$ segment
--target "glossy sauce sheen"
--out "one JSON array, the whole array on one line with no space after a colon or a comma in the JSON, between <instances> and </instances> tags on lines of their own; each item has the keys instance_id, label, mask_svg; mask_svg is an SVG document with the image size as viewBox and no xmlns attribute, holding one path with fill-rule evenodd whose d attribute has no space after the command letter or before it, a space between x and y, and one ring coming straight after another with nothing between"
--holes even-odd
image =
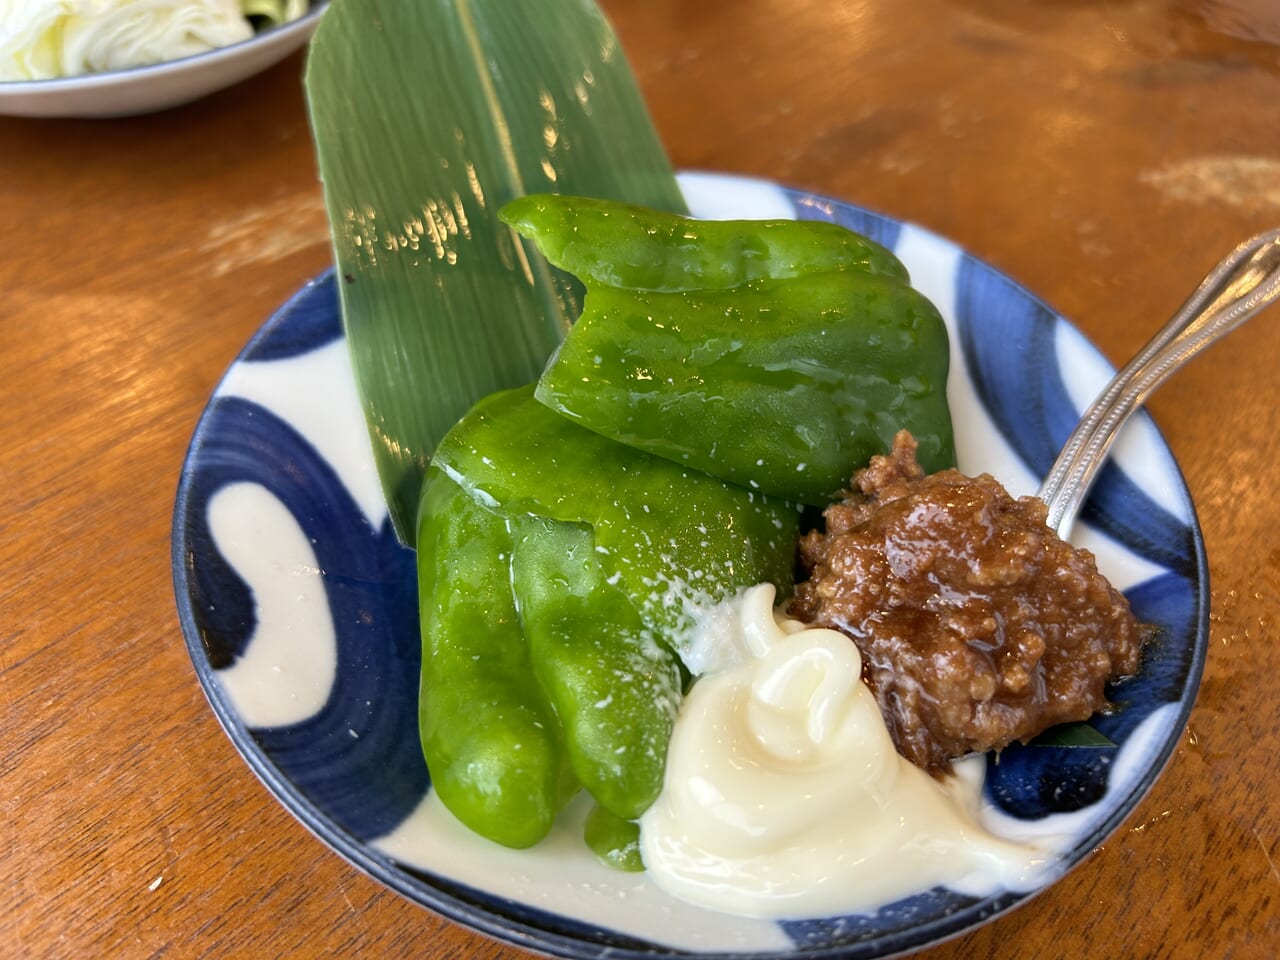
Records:
<instances>
[{"instance_id":1,"label":"glossy sauce sheen","mask_svg":"<svg viewBox=\"0 0 1280 960\"><path fill-rule=\"evenodd\" d=\"M1032 887L1052 857L1042 851L993 837L977 823L982 767L966 765L943 784L898 755L871 691L860 681L859 651L842 633L774 618L772 585L755 586L721 608L695 644L694 656L713 671L697 680L681 710L669 748L663 793L641 819L641 851L651 879L671 894L716 910L758 917L791 918L863 912L940 884L976 894Z\"/></svg>"},{"instance_id":2,"label":"glossy sauce sheen","mask_svg":"<svg viewBox=\"0 0 1280 960\"><path fill-rule=\"evenodd\" d=\"M826 533L810 532L802 541L801 558L812 577L799 585L789 611L803 621L839 629L854 640L863 656L863 678L874 692L899 751L920 766L940 771L949 759L1025 741L1054 724L1085 719L1106 706L1106 681L1137 672L1144 633L1122 595L1098 572L1092 555L1061 540L1045 526L1045 505L1033 496L1015 500L990 475L968 478L951 469L926 476L914 460L914 441L902 432L889 457L877 457L855 477L855 491L825 511Z\"/></svg>"}]
</instances>

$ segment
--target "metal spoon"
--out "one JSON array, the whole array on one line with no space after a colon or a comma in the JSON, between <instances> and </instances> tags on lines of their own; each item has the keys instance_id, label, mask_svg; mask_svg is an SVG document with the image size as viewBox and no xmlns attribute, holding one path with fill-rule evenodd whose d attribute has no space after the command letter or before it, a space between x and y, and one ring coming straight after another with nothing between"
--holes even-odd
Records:
<instances>
[{"instance_id":1,"label":"metal spoon","mask_svg":"<svg viewBox=\"0 0 1280 960\"><path fill-rule=\"evenodd\" d=\"M1280 296L1280 229L1263 233L1241 244L1209 273L1185 304L1126 366L1122 368L1084 414L1067 441L1037 494L1049 506L1047 524L1065 539L1119 429L1157 387L1206 347L1228 334Z\"/></svg>"}]
</instances>

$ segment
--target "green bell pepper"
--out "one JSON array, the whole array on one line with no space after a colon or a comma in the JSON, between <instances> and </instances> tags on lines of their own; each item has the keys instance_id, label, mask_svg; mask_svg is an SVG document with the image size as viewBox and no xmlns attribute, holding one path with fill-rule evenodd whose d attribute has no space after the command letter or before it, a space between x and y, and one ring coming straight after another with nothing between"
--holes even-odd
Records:
<instances>
[{"instance_id":1,"label":"green bell pepper","mask_svg":"<svg viewBox=\"0 0 1280 960\"><path fill-rule=\"evenodd\" d=\"M666 638L677 638L691 626L700 604L718 602L740 588L764 581L776 584L782 596L790 590L799 519L795 507L615 442L577 425L534 400L532 385L494 394L480 401L439 444L432 463L456 479L475 499L511 516L526 515L591 526L602 569L634 603L645 623Z\"/></svg>"},{"instance_id":2,"label":"green bell pepper","mask_svg":"<svg viewBox=\"0 0 1280 960\"><path fill-rule=\"evenodd\" d=\"M621 819L602 807L596 806L589 813L584 826L584 838L587 845L603 863L615 869L628 872L641 872L645 869L640 849L640 829L637 821Z\"/></svg>"},{"instance_id":3,"label":"green bell pepper","mask_svg":"<svg viewBox=\"0 0 1280 960\"><path fill-rule=\"evenodd\" d=\"M428 468L418 528L418 570L420 619L423 641L419 723L422 745L434 787L443 803L473 831L510 847L528 847L546 835L564 801L574 792L560 722L534 673L502 558L511 555L512 543L505 519L480 505L444 473Z\"/></svg>"},{"instance_id":4,"label":"green bell pepper","mask_svg":"<svg viewBox=\"0 0 1280 960\"><path fill-rule=\"evenodd\" d=\"M679 232L671 224L695 222L603 201L525 197L505 207L501 214L558 266L581 273L587 288L586 307L537 383L537 399L566 417L609 438L752 489L808 504L827 505L873 455L887 452L898 429L908 429L917 438L921 465L931 471L954 465L953 435L945 391L949 360L948 331L934 306L908 285L896 259L841 227L810 221L707 223Z\"/></svg>"},{"instance_id":5,"label":"green bell pepper","mask_svg":"<svg viewBox=\"0 0 1280 960\"><path fill-rule=\"evenodd\" d=\"M757 279L795 277L840 270L852 270L908 281L906 268L890 251L873 241L833 223L814 221L704 221L623 203L563 195L541 194L518 197L502 207L498 216L521 235L534 241L546 260L587 283L654 291L729 289Z\"/></svg>"},{"instance_id":6,"label":"green bell pepper","mask_svg":"<svg viewBox=\"0 0 1280 960\"><path fill-rule=\"evenodd\" d=\"M424 637L422 736L429 767L442 800L463 822L492 839L512 845L540 837L550 825L563 785L554 748L561 738L574 777L610 815L624 821L637 817L661 790L667 743L681 695L681 671L676 649L701 608L762 580L789 590L798 518L795 508L612 441L563 419L534 399L532 385L486 397L440 442L429 470L420 523L419 561ZM485 760L472 771L458 759L476 756ZM435 763L445 763L446 792ZM496 811L519 822L499 825ZM536 709L549 703L552 722Z\"/></svg>"},{"instance_id":7,"label":"green bell pepper","mask_svg":"<svg viewBox=\"0 0 1280 960\"><path fill-rule=\"evenodd\" d=\"M576 777L601 806L622 819L635 818L653 802L661 789L666 752L681 694L681 673L675 657L643 624L635 605L603 572L590 526L520 516L513 521L514 546L511 582L535 673L555 709L565 730L570 762Z\"/></svg>"}]
</instances>

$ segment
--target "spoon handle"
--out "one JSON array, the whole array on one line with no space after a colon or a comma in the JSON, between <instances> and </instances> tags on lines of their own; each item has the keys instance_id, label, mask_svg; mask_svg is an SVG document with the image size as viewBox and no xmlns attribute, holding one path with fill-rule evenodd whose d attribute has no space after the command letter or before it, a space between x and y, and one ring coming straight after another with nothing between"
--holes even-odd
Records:
<instances>
[{"instance_id":1,"label":"spoon handle","mask_svg":"<svg viewBox=\"0 0 1280 960\"><path fill-rule=\"evenodd\" d=\"M1188 300L1128 364L1121 369L1081 418L1046 477L1037 495L1048 504L1048 525L1065 539L1119 429L1159 385L1205 348L1243 323L1280 296L1280 230L1272 230L1245 241L1211 271Z\"/></svg>"}]
</instances>

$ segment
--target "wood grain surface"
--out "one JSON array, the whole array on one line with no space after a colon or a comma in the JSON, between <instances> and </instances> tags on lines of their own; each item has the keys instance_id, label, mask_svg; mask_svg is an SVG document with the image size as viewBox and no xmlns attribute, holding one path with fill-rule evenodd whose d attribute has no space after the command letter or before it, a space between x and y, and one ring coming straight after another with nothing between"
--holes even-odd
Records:
<instances>
[{"instance_id":1,"label":"wood grain surface","mask_svg":"<svg viewBox=\"0 0 1280 960\"><path fill-rule=\"evenodd\" d=\"M178 631L168 551L175 487L191 432L219 377L266 316L331 259L295 57L254 79L189 106L136 120L68 121L0 119L0 855L0 957L516 957L524 955L422 911L349 867L287 814L243 764L207 707ZM998 266L1074 320L1114 361L1127 357L1180 303L1207 268L1242 238L1280 223L1280 6L1269 0L738 0L606 0L675 165L756 175L833 195L930 227ZM1211 650L1198 703L1169 768L1130 819L1079 868L1028 904L976 932L921 954L928 958L1271 958L1280 950L1280 506L1276 485L1280 318L1274 310L1210 351L1156 395L1151 407L1187 478L1203 527L1211 571Z\"/></svg>"}]
</instances>

